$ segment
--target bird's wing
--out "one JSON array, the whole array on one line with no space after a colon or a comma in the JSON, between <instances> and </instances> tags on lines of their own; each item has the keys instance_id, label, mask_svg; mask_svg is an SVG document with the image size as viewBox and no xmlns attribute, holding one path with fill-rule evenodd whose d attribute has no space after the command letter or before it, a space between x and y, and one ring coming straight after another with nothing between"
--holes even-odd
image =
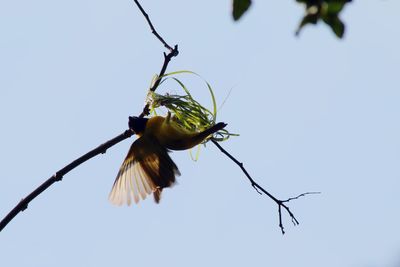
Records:
<instances>
[{"instance_id":1,"label":"bird's wing","mask_svg":"<svg viewBox=\"0 0 400 267\"><path fill-rule=\"evenodd\" d=\"M168 150L160 144L156 138L150 135L144 135L136 140L132 145L126 157L121 166L109 196L109 200L116 205L131 204L132 200L137 204L140 199L145 199L147 195L154 193L155 201L159 202L161 192L163 188L171 186L175 181L175 176L180 174L177 167L168 154Z\"/></svg>"}]
</instances>

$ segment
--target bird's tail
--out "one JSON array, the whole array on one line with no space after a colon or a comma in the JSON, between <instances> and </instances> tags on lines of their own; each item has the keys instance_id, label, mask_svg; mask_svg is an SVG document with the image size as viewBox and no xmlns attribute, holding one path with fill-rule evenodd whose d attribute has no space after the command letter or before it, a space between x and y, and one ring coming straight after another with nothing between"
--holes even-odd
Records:
<instances>
[{"instance_id":1,"label":"bird's tail","mask_svg":"<svg viewBox=\"0 0 400 267\"><path fill-rule=\"evenodd\" d=\"M222 122L220 122L216 124L200 133L199 133L197 137L201 140L200 142L205 139L210 135L213 134L218 131L222 129L227 126L227 124Z\"/></svg>"},{"instance_id":2,"label":"bird's tail","mask_svg":"<svg viewBox=\"0 0 400 267\"><path fill-rule=\"evenodd\" d=\"M203 142L207 137L216 132L224 128L227 124L222 122L220 122L203 131L199 133L189 133L182 137L182 136L178 137L171 142L167 145L166 144L166 148L173 150L184 150L189 149Z\"/></svg>"}]
</instances>

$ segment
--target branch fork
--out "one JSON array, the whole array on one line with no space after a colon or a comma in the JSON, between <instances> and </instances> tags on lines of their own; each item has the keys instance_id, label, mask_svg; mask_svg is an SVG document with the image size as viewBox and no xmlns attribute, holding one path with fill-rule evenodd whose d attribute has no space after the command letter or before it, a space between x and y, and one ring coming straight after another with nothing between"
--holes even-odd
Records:
<instances>
[{"instance_id":1,"label":"branch fork","mask_svg":"<svg viewBox=\"0 0 400 267\"><path fill-rule=\"evenodd\" d=\"M294 200L309 194L318 194L321 192L309 192L303 193L295 197L292 197L285 200L280 200L275 197L256 182L254 180L249 174L245 168L242 162L240 162L228 152L215 140L211 139L214 145L224 154L228 157L235 163L239 166L250 182L255 191L261 195L264 194L270 198L278 205L279 227L281 230L282 234L285 234L284 228L282 220L282 206L286 210L290 217L294 225L299 225L299 222L286 204L292 200Z\"/></svg>"}]
</instances>

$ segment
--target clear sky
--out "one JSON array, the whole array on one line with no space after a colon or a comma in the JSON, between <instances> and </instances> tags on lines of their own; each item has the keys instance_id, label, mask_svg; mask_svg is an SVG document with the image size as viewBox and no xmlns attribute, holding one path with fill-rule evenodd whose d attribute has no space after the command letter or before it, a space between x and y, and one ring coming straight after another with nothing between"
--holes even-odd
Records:
<instances>
[{"instance_id":1,"label":"clear sky","mask_svg":"<svg viewBox=\"0 0 400 267\"><path fill-rule=\"evenodd\" d=\"M257 195L239 169L211 144L203 149L198 162L192 162L188 152L174 152L172 156L182 173L177 186L166 190L159 205L148 199L137 206L118 208L108 202L107 197L119 167L133 139L125 141L76 169L36 199L0 233L0 266L39 266L44 267L85 266L227 266L398 267L400 263L400 123L400 32L399 1L357 1L348 6L341 16L348 26L345 38L339 41L326 26L306 27L298 39L293 35L304 10L293 1L258 1L238 24L230 18L230 1L146 1L145 7L159 31L170 44L179 44L181 54L170 63L169 70L193 70L213 85L219 104L233 90L218 115L218 120L228 122L228 129L241 135L221 144L242 161L256 180L278 198L287 198L306 191L321 191L322 195L311 195L289 204L301 224L294 227L285 213L286 234L282 236L278 227L277 207L268 197ZM148 26L132 1L79 0L61 1L0 1L0 160L0 217L4 216L20 199L70 161L127 129L127 116L140 114L151 77L160 70L164 49L149 31ZM183 76L195 96L204 104L211 103L207 90L195 77ZM174 84L169 83L159 92L180 92Z\"/></svg>"}]
</instances>

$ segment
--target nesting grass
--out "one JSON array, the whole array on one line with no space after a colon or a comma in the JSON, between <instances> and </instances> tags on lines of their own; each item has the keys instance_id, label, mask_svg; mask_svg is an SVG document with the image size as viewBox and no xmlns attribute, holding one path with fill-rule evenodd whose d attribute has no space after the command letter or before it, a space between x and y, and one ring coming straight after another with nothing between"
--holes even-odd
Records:
<instances>
[{"instance_id":1,"label":"nesting grass","mask_svg":"<svg viewBox=\"0 0 400 267\"><path fill-rule=\"evenodd\" d=\"M178 94L168 94L162 95L149 91L146 102L149 104L151 113L157 116L157 111L162 107L166 108L171 114L178 125L183 128L189 131L194 132L202 131L212 126L216 123L217 113L217 106L215 96L212 88L209 83L204 80L196 73L189 71L178 71L165 74L162 78L161 84L168 79L171 79L177 83L179 88L182 89L182 95ZM211 97L212 103L212 112L193 98L187 86L182 81L175 77L175 76L180 74L187 74L194 75L202 79L205 83ZM225 129L222 129L214 134L212 137L214 141L225 141L231 136L238 136L235 134L231 133ZM153 79L153 83L157 80L157 76ZM202 142L206 143L211 137Z\"/></svg>"}]
</instances>

